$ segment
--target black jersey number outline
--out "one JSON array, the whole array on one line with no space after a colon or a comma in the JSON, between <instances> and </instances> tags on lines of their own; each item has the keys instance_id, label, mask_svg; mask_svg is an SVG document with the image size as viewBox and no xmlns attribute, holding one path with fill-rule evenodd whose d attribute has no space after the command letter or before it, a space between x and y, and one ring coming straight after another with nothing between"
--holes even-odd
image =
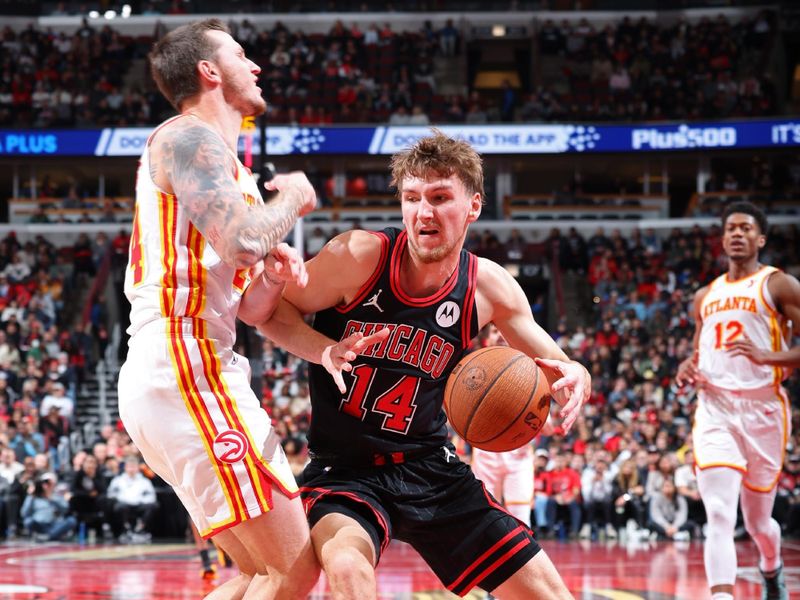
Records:
<instances>
[{"instance_id":1,"label":"black jersey number outline","mask_svg":"<svg viewBox=\"0 0 800 600\"><path fill-rule=\"evenodd\" d=\"M383 415L382 429L396 433L407 434L417 408L416 399L420 383L420 378L403 374L395 384L375 399L371 411ZM366 401L376 374L376 368L366 364L355 365L350 373L354 379L347 396L340 402L339 411L364 421L367 413Z\"/></svg>"}]
</instances>

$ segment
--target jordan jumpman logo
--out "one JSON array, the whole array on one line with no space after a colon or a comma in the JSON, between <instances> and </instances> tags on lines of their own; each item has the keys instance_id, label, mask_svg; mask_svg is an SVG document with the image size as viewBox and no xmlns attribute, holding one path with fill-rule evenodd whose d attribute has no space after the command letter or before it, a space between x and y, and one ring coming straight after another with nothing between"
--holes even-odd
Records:
<instances>
[{"instance_id":1,"label":"jordan jumpman logo","mask_svg":"<svg viewBox=\"0 0 800 600\"><path fill-rule=\"evenodd\" d=\"M373 306L378 309L380 313L384 312L382 308L378 305L378 298L383 289L379 289L377 293L371 297L368 301L362 304L363 307Z\"/></svg>"}]
</instances>

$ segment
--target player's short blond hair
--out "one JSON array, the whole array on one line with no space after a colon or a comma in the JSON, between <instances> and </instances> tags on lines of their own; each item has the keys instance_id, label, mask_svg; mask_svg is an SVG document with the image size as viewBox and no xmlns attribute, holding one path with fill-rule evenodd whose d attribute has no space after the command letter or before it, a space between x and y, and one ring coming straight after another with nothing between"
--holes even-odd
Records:
<instances>
[{"instance_id":1,"label":"player's short blond hair","mask_svg":"<svg viewBox=\"0 0 800 600\"><path fill-rule=\"evenodd\" d=\"M392 175L391 185L396 186L399 195L402 191L402 183L405 178L412 177L427 178L433 175L444 177L457 176L464 186L468 194L480 193L482 199L484 194L483 161L477 151L466 141L449 137L437 129L432 128L432 135L421 138L411 147L394 155L390 164Z\"/></svg>"}]
</instances>

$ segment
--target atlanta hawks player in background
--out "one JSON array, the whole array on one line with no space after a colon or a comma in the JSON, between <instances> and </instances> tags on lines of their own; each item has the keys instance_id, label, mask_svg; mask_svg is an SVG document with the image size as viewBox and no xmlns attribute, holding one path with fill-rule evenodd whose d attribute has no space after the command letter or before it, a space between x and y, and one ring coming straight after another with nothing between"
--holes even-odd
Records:
<instances>
[{"instance_id":1,"label":"atlanta hawks player in background","mask_svg":"<svg viewBox=\"0 0 800 600\"><path fill-rule=\"evenodd\" d=\"M480 479L495 498L501 501L510 514L530 527L531 523L531 513L534 494L534 468L533 445L527 444L515 450L499 453L473 448L471 464L474 475ZM479 337L481 347L498 346L508 346L507 342L493 323L486 326ZM551 436L553 429L549 417L543 428L542 434Z\"/></svg>"},{"instance_id":2,"label":"atlanta hawks player in background","mask_svg":"<svg viewBox=\"0 0 800 600\"><path fill-rule=\"evenodd\" d=\"M734 535L737 511L733 498L739 496L746 529L758 548L764 599L788 600L780 553L780 526L771 516L790 426L790 403L781 384L790 369L800 365L800 346L788 347L789 329L793 324L795 336L800 334L800 282L775 267L759 264L758 251L766 244L767 220L763 213L751 203L739 202L728 206L723 215L723 249L729 260L728 271L697 292L694 301L696 328L693 355L680 365L676 378L678 384L692 383L700 389L693 433L699 490L709 518L704 561L713 600L732 600L737 568Z\"/></svg>"}]
</instances>

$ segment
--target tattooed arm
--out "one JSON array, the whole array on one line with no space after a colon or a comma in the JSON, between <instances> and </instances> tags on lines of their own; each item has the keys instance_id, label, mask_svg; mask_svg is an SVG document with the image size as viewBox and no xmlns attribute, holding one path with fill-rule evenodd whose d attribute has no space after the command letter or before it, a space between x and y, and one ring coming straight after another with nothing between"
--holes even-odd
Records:
<instances>
[{"instance_id":1,"label":"tattooed arm","mask_svg":"<svg viewBox=\"0 0 800 600\"><path fill-rule=\"evenodd\" d=\"M287 234L299 216L313 210L316 200L313 188L301 172L287 176L278 196L267 204L248 206L244 200L235 178L235 159L221 137L210 127L194 119L180 119L166 126L154 139L150 149L150 173L155 183L165 191L175 194L179 202L187 211L192 222L212 246L223 261L237 268L247 268L260 262Z\"/></svg>"}]
</instances>

